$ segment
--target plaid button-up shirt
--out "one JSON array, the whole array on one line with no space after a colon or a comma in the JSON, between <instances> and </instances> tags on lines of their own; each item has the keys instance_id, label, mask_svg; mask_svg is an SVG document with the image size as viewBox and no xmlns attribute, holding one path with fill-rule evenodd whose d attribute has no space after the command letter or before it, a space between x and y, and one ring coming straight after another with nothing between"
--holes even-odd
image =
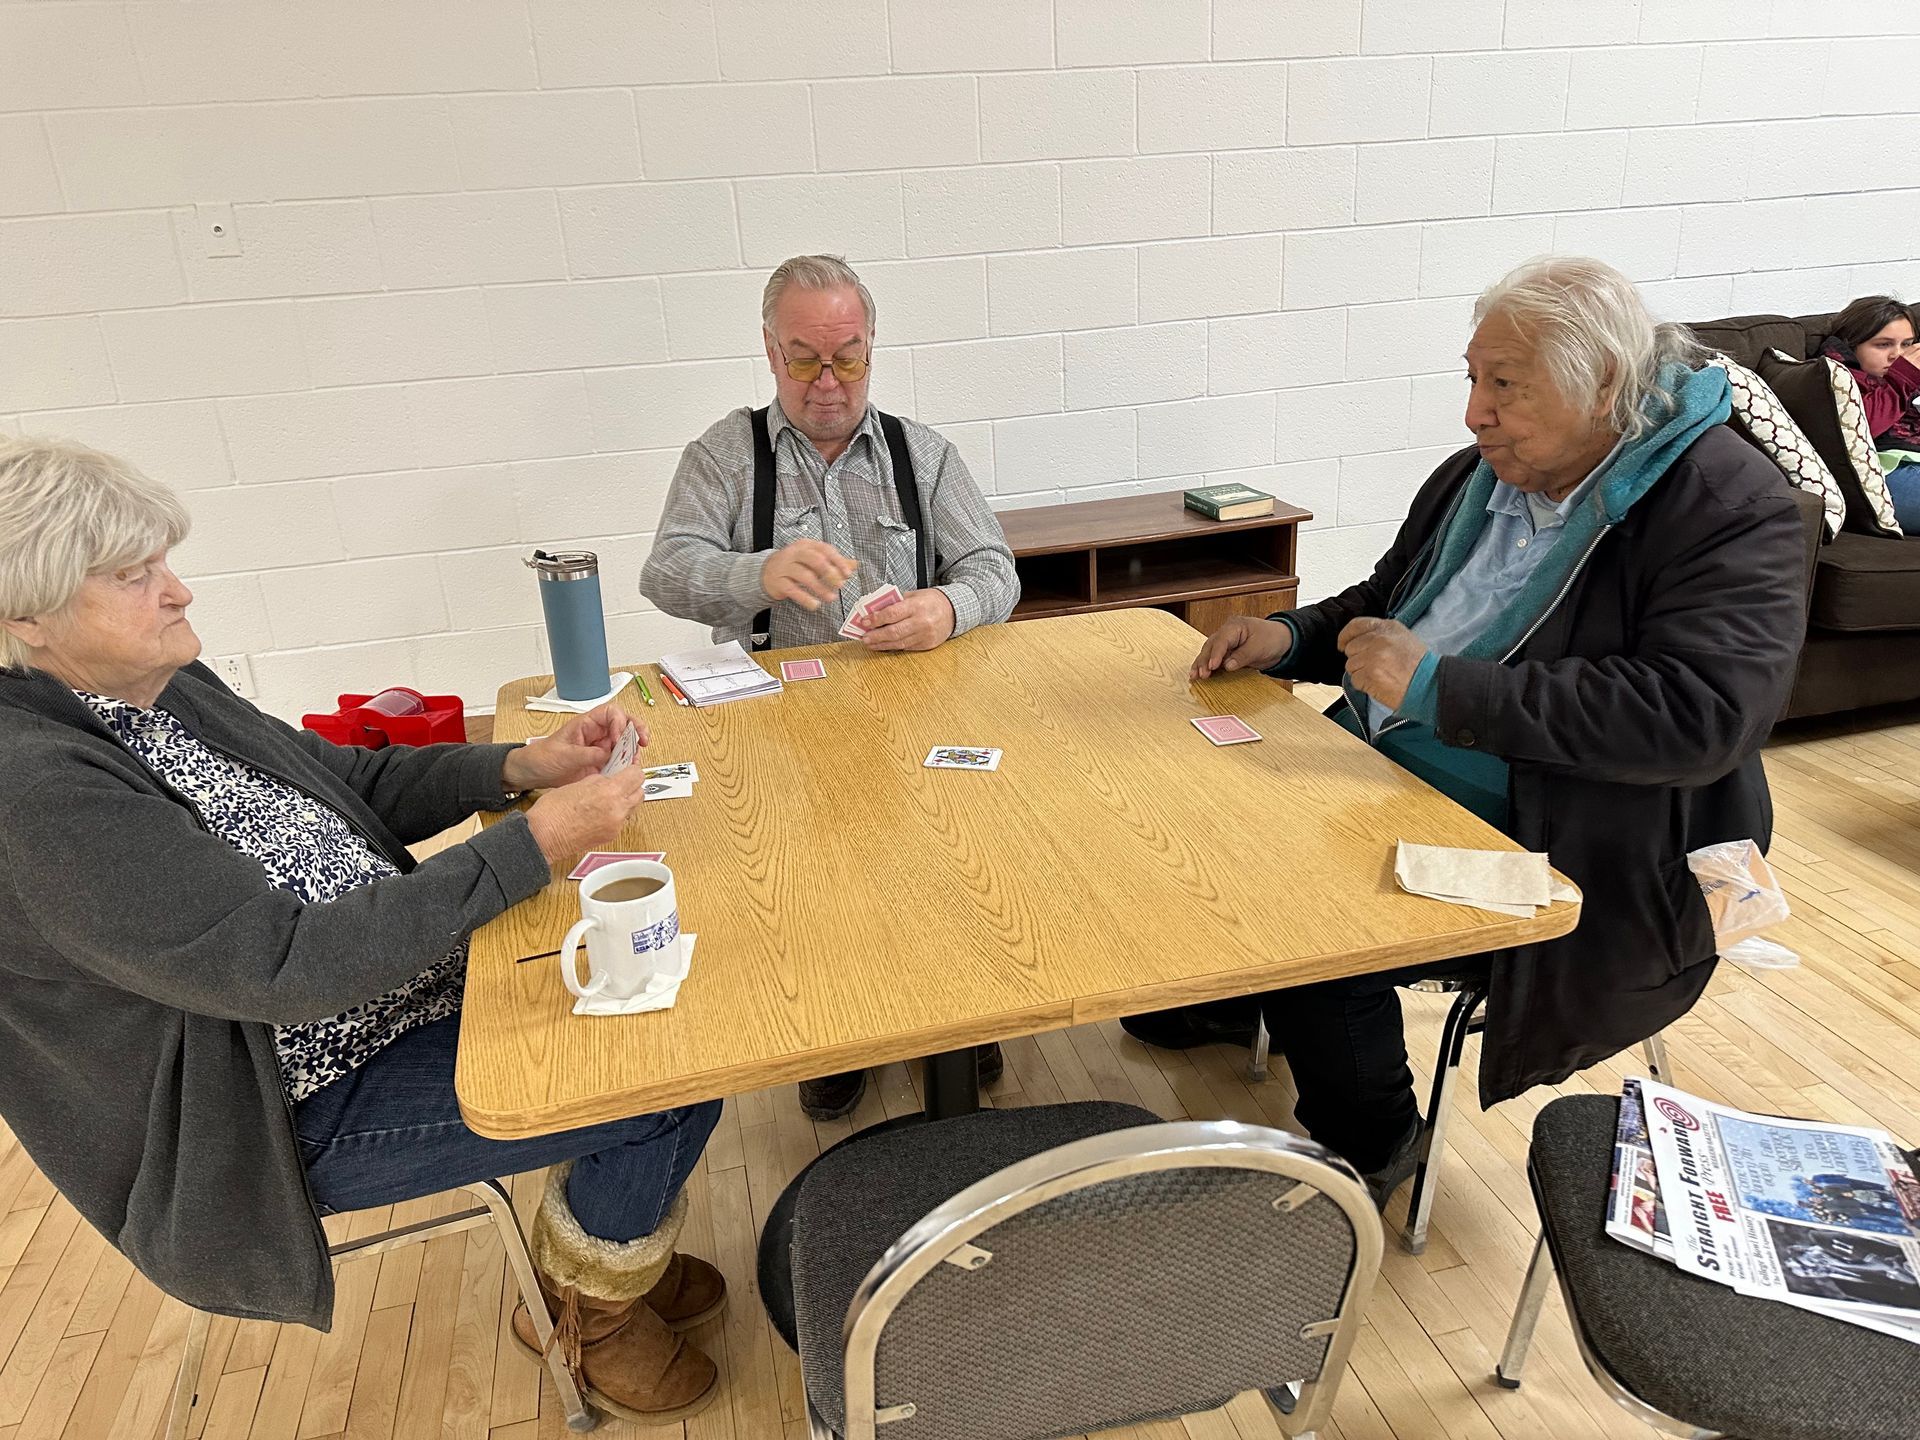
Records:
<instances>
[{"instance_id":1,"label":"plaid button-up shirt","mask_svg":"<svg viewBox=\"0 0 1920 1440\"><path fill-rule=\"evenodd\" d=\"M906 593L917 586L915 537L901 517L891 458L876 412L870 405L846 450L830 465L773 403L769 416L776 480L773 550L800 539L824 540L856 562L859 570L832 603L810 612L789 601L771 606L773 647L833 643L858 597L890 581ZM768 605L759 577L771 550L752 550L753 451L750 410L745 407L726 416L685 449L663 508L655 545L641 575L640 591L664 612L710 624L715 643L736 639L750 646L752 619ZM927 426L902 419L921 497L922 518L938 565L930 578L954 606L956 635L978 625L1006 621L1021 591L1002 528L953 445Z\"/></svg>"}]
</instances>

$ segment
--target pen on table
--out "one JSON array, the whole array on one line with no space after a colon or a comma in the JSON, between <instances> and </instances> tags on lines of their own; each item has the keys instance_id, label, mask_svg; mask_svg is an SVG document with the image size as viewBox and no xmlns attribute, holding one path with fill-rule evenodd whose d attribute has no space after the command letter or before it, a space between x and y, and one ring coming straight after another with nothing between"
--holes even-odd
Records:
<instances>
[{"instance_id":1,"label":"pen on table","mask_svg":"<svg viewBox=\"0 0 1920 1440\"><path fill-rule=\"evenodd\" d=\"M634 672L634 681L646 705L650 707L655 706L655 701L642 673L636 668Z\"/></svg>"},{"instance_id":2,"label":"pen on table","mask_svg":"<svg viewBox=\"0 0 1920 1440\"><path fill-rule=\"evenodd\" d=\"M676 683L662 670L660 678L662 684L681 706L685 706L690 703L688 698Z\"/></svg>"}]
</instances>

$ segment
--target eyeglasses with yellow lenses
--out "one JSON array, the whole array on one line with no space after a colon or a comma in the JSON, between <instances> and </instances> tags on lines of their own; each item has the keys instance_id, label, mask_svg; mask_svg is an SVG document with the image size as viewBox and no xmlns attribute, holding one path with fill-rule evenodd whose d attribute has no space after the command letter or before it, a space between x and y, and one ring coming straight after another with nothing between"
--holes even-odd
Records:
<instances>
[{"instance_id":1,"label":"eyeglasses with yellow lenses","mask_svg":"<svg viewBox=\"0 0 1920 1440\"><path fill-rule=\"evenodd\" d=\"M782 348L780 352L787 373L794 380L809 384L817 380L829 364L818 357L790 359ZM866 376L870 363L866 357L838 357L829 362L837 381L848 385Z\"/></svg>"}]
</instances>

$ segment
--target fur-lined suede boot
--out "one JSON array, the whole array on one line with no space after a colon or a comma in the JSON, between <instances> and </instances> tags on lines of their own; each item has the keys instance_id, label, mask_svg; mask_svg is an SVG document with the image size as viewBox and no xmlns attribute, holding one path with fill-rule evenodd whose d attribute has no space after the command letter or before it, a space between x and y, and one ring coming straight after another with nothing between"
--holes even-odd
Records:
<instances>
[{"instance_id":1,"label":"fur-lined suede boot","mask_svg":"<svg viewBox=\"0 0 1920 1440\"><path fill-rule=\"evenodd\" d=\"M553 1166L529 1242L540 1286L554 1320L552 1341L592 1405L636 1423L672 1424L703 1411L719 1391L715 1362L675 1332L718 1313L724 1304L724 1285L717 1271L695 1259L677 1256L674 1246L686 1214L685 1196L680 1197L655 1233L622 1244L586 1234L573 1215L565 1197L571 1163ZM530 1314L523 1302L513 1317L514 1334L522 1348L539 1357L542 1353ZM658 1290L678 1319L674 1328L646 1302Z\"/></svg>"}]
</instances>

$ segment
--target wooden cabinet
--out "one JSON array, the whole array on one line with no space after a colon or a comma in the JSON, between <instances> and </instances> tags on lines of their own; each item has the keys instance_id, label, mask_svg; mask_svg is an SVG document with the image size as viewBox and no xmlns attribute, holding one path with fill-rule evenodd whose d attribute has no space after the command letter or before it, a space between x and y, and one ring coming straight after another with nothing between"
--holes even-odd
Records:
<instances>
[{"instance_id":1,"label":"wooden cabinet","mask_svg":"<svg viewBox=\"0 0 1920 1440\"><path fill-rule=\"evenodd\" d=\"M1298 525L1312 513L1277 501L1273 515L1238 521L1215 521L1185 508L1179 491L1002 512L999 516L1014 554L1024 593L1011 618L1017 620L1145 606L1167 609L1205 633L1233 614L1265 615L1294 606L1297 596L1296 550Z\"/></svg>"}]
</instances>

